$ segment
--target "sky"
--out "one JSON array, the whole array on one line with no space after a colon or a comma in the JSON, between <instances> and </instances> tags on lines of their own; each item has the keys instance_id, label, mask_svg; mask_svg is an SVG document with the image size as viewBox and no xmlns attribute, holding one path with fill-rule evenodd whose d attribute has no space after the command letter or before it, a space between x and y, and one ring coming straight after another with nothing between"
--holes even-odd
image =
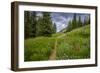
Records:
<instances>
[{"instance_id":1,"label":"sky","mask_svg":"<svg viewBox=\"0 0 100 73\"><path fill-rule=\"evenodd\" d=\"M71 21L73 19L74 13L68 13L54 12L50 12L50 16L53 24L54 23L55 23L57 28L57 32L58 32L67 27L70 20ZM84 22L84 19L88 18L90 15L91 14L78 13L76 13L76 19L78 19L80 15L81 19L81 21ZM42 16L42 12L38 12L37 10L36 14L37 12L37 16Z\"/></svg>"}]
</instances>

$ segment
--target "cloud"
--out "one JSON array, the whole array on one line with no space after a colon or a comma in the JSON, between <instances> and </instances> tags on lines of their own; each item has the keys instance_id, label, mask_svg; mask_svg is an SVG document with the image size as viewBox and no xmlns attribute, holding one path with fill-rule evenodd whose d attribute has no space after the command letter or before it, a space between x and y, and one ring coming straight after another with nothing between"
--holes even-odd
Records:
<instances>
[{"instance_id":1,"label":"cloud","mask_svg":"<svg viewBox=\"0 0 100 73\"><path fill-rule=\"evenodd\" d=\"M58 32L67 27L70 20L72 20L75 13L67 13L55 12L51 12L50 14L52 22L56 24L57 28L57 32ZM76 13L76 17L78 21L80 15L81 19L81 21L84 22L84 19L88 19L90 15L91 14L78 13ZM42 17L43 16L43 12L41 12L37 11L37 16Z\"/></svg>"},{"instance_id":2,"label":"cloud","mask_svg":"<svg viewBox=\"0 0 100 73\"><path fill-rule=\"evenodd\" d=\"M52 22L56 24L57 28L57 32L61 31L62 29L66 28L69 22L69 21L73 19L74 13L64 13L56 12L52 12L51 15ZM84 22L84 18L85 19L89 18L90 15L89 14L77 13L76 12L76 17L78 20L79 16L81 17L81 21Z\"/></svg>"},{"instance_id":3,"label":"cloud","mask_svg":"<svg viewBox=\"0 0 100 73\"><path fill-rule=\"evenodd\" d=\"M73 15L74 14L66 13L51 13L52 21L52 22L56 24L57 28L57 32L58 32L67 27L69 21L72 19Z\"/></svg>"},{"instance_id":4,"label":"cloud","mask_svg":"<svg viewBox=\"0 0 100 73\"><path fill-rule=\"evenodd\" d=\"M38 17L42 17L43 16L42 12L37 12L36 15Z\"/></svg>"}]
</instances>

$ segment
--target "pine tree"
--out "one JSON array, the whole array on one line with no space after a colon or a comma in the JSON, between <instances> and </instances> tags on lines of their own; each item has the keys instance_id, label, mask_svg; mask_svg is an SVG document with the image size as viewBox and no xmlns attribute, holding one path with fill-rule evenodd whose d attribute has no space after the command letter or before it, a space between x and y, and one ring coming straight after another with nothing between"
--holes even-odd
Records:
<instances>
[{"instance_id":1,"label":"pine tree","mask_svg":"<svg viewBox=\"0 0 100 73\"><path fill-rule=\"evenodd\" d=\"M24 36L25 39L30 37L31 33L31 23L30 16L30 12L29 11L25 11L24 14L25 18L24 16L24 22L25 26L23 27L25 27L24 32L25 38Z\"/></svg>"},{"instance_id":2,"label":"pine tree","mask_svg":"<svg viewBox=\"0 0 100 73\"><path fill-rule=\"evenodd\" d=\"M43 21L43 17L38 17L36 28L36 36L42 36L43 35L44 27Z\"/></svg>"},{"instance_id":3,"label":"pine tree","mask_svg":"<svg viewBox=\"0 0 100 73\"><path fill-rule=\"evenodd\" d=\"M90 24L90 15L88 18L87 24Z\"/></svg>"},{"instance_id":4,"label":"pine tree","mask_svg":"<svg viewBox=\"0 0 100 73\"><path fill-rule=\"evenodd\" d=\"M81 17L82 16L79 16L78 23L78 27L81 27L82 26Z\"/></svg>"},{"instance_id":5,"label":"pine tree","mask_svg":"<svg viewBox=\"0 0 100 73\"><path fill-rule=\"evenodd\" d=\"M31 12L31 17L30 15L31 21L31 37L35 37L36 35L36 27L37 23L36 18L36 12Z\"/></svg>"},{"instance_id":6,"label":"pine tree","mask_svg":"<svg viewBox=\"0 0 100 73\"><path fill-rule=\"evenodd\" d=\"M43 35L46 36L51 36L52 34L52 23L51 19L50 14L49 12L44 12L43 15Z\"/></svg>"},{"instance_id":7,"label":"pine tree","mask_svg":"<svg viewBox=\"0 0 100 73\"><path fill-rule=\"evenodd\" d=\"M77 26L76 14L75 12L73 17L72 24L72 29L76 28Z\"/></svg>"},{"instance_id":8,"label":"pine tree","mask_svg":"<svg viewBox=\"0 0 100 73\"><path fill-rule=\"evenodd\" d=\"M52 33L56 33L57 27L56 29L56 25L55 22L52 26Z\"/></svg>"},{"instance_id":9,"label":"pine tree","mask_svg":"<svg viewBox=\"0 0 100 73\"><path fill-rule=\"evenodd\" d=\"M72 30L72 21L69 21L66 31L68 32Z\"/></svg>"}]
</instances>

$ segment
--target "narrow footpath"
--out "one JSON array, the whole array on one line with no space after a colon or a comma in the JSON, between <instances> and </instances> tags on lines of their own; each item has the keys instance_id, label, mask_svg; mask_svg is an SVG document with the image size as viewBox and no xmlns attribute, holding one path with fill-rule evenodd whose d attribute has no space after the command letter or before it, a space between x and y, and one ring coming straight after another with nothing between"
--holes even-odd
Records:
<instances>
[{"instance_id":1,"label":"narrow footpath","mask_svg":"<svg viewBox=\"0 0 100 73\"><path fill-rule=\"evenodd\" d=\"M58 38L60 38L64 36L66 36L64 35L66 34L62 35L56 38L55 40L54 47L49 58L49 60L56 60L56 54L57 46L57 42Z\"/></svg>"},{"instance_id":2,"label":"narrow footpath","mask_svg":"<svg viewBox=\"0 0 100 73\"><path fill-rule=\"evenodd\" d=\"M57 44L57 39L55 39L54 47L49 58L49 60L55 60L56 58L56 50L57 46L56 48Z\"/></svg>"}]
</instances>

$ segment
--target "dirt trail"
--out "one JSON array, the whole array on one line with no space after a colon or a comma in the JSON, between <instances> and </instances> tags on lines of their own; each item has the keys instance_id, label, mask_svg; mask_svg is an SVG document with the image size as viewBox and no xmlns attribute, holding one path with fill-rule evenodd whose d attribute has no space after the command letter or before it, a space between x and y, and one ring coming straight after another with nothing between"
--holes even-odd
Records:
<instances>
[{"instance_id":1,"label":"dirt trail","mask_svg":"<svg viewBox=\"0 0 100 73\"><path fill-rule=\"evenodd\" d=\"M56 49L57 43L57 39L55 39L54 47L49 58L49 60L55 60L56 58Z\"/></svg>"},{"instance_id":2,"label":"dirt trail","mask_svg":"<svg viewBox=\"0 0 100 73\"><path fill-rule=\"evenodd\" d=\"M58 38L60 38L66 35L64 34L60 36L58 36L55 40L54 47L49 58L49 60L56 60L56 55L57 43Z\"/></svg>"},{"instance_id":3,"label":"dirt trail","mask_svg":"<svg viewBox=\"0 0 100 73\"><path fill-rule=\"evenodd\" d=\"M67 34L63 34L63 35L56 37L59 38L60 38L66 35Z\"/></svg>"}]
</instances>

